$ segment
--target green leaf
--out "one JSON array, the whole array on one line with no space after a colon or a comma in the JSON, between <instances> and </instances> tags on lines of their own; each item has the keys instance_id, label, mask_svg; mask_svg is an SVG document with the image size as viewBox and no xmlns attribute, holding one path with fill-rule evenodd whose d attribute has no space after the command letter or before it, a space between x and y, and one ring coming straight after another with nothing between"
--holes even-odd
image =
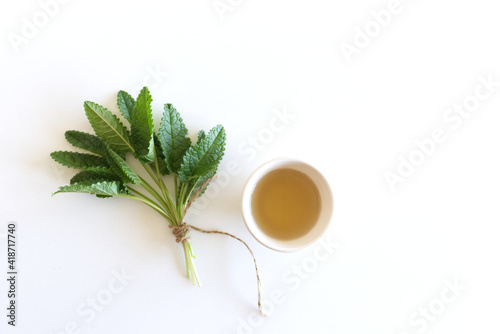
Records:
<instances>
[{"instance_id":1,"label":"green leaf","mask_svg":"<svg viewBox=\"0 0 500 334\"><path fill-rule=\"evenodd\" d=\"M110 167L106 159L97 155L82 153L63 151L55 151L57 152L52 152L50 156L56 161L61 164L68 167L77 169L97 171L101 171L106 169Z\"/></svg>"},{"instance_id":2,"label":"green leaf","mask_svg":"<svg viewBox=\"0 0 500 334\"><path fill-rule=\"evenodd\" d=\"M98 171L82 171L73 176L70 181L70 185L79 183L92 184L102 182L111 181L118 181L120 185L120 192L122 193L129 194L130 192L128 188L122 181L119 176L114 173L109 168L108 170ZM112 197L105 195L100 195L96 194L97 197L103 198Z\"/></svg>"},{"instance_id":3,"label":"green leaf","mask_svg":"<svg viewBox=\"0 0 500 334\"><path fill-rule=\"evenodd\" d=\"M155 145L158 162L158 164L159 170L162 175L166 175L170 174L170 172L166 163L166 159L162 151L160 140L156 134L153 134Z\"/></svg>"},{"instance_id":4,"label":"green leaf","mask_svg":"<svg viewBox=\"0 0 500 334\"><path fill-rule=\"evenodd\" d=\"M111 198L112 196L113 195L108 195L96 194L96 197L101 198Z\"/></svg>"},{"instance_id":5,"label":"green leaf","mask_svg":"<svg viewBox=\"0 0 500 334\"><path fill-rule=\"evenodd\" d=\"M165 110L161 121L159 132L159 138L165 160L168 168L171 173L178 173L185 154L191 146L191 141L187 134L188 132L182 119L176 109L170 104L165 104L164 109Z\"/></svg>"},{"instance_id":6,"label":"green leaf","mask_svg":"<svg viewBox=\"0 0 500 334\"><path fill-rule=\"evenodd\" d=\"M224 154L226 134L224 129L220 124L211 129L204 137L188 150L184 156L182 164L178 174L181 182L185 183L197 176L199 177L203 177L213 172L214 168L216 170Z\"/></svg>"},{"instance_id":7,"label":"green leaf","mask_svg":"<svg viewBox=\"0 0 500 334\"><path fill-rule=\"evenodd\" d=\"M76 147L81 148L100 155L103 156L105 155L105 150L103 142L100 138L94 135L79 131L72 130L68 130L65 134L67 141Z\"/></svg>"},{"instance_id":8,"label":"green leaf","mask_svg":"<svg viewBox=\"0 0 500 334\"><path fill-rule=\"evenodd\" d=\"M203 139L206 135L207 134L203 131L205 130L200 130L198 134L198 138L197 140L199 141Z\"/></svg>"},{"instance_id":9,"label":"green leaf","mask_svg":"<svg viewBox=\"0 0 500 334\"><path fill-rule=\"evenodd\" d=\"M128 132L125 126L121 122L116 115L112 114L109 110L93 102L85 101L84 106L87 117L97 136L110 145L115 151L122 153L135 152L130 143Z\"/></svg>"},{"instance_id":10,"label":"green leaf","mask_svg":"<svg viewBox=\"0 0 500 334\"><path fill-rule=\"evenodd\" d=\"M202 185L208 180L216 175L217 170L216 166L214 169L208 172L203 176L198 178L195 182L191 181L192 185L192 190L190 191L190 195L189 199L197 193ZM199 197L204 194L207 188L210 183L207 183L203 188L198 195L198 197ZM197 199L193 199L193 201L195 200Z\"/></svg>"},{"instance_id":11,"label":"green leaf","mask_svg":"<svg viewBox=\"0 0 500 334\"><path fill-rule=\"evenodd\" d=\"M106 154L107 159L111 166L111 168L120 178L125 184L127 183L140 184L141 182L139 178L135 173L120 155L115 152L112 148L106 145L107 151L107 156Z\"/></svg>"},{"instance_id":12,"label":"green leaf","mask_svg":"<svg viewBox=\"0 0 500 334\"><path fill-rule=\"evenodd\" d=\"M121 90L118 94L117 99L117 103L120 110L123 116L130 122L131 120L131 116L135 105L135 101L131 95L126 92Z\"/></svg>"},{"instance_id":13,"label":"green leaf","mask_svg":"<svg viewBox=\"0 0 500 334\"><path fill-rule=\"evenodd\" d=\"M75 183L92 181L96 182L107 181L121 181L118 175L114 173L109 169L105 170L97 171L87 171L85 170L78 173L71 178L70 184L75 184Z\"/></svg>"},{"instance_id":14,"label":"green leaf","mask_svg":"<svg viewBox=\"0 0 500 334\"><path fill-rule=\"evenodd\" d=\"M151 103L152 99L149 91L147 87L144 87L140 93L135 104L131 117L131 138L133 146L135 150L136 157L143 162L149 162L154 161L154 153L153 122Z\"/></svg>"},{"instance_id":15,"label":"green leaf","mask_svg":"<svg viewBox=\"0 0 500 334\"><path fill-rule=\"evenodd\" d=\"M87 182L81 182L73 185L61 186L58 191L56 191L53 195L60 193L70 192L81 193L87 193L99 195L104 196L111 196L120 194L120 184L118 181L114 181L110 182L106 181L104 182L93 183Z\"/></svg>"}]
</instances>

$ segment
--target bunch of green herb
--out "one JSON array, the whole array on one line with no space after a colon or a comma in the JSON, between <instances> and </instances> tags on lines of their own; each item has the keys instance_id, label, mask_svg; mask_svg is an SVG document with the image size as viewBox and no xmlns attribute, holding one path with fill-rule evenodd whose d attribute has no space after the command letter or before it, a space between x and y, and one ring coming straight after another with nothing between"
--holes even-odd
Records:
<instances>
[{"instance_id":1,"label":"bunch of green herb","mask_svg":"<svg viewBox=\"0 0 500 334\"><path fill-rule=\"evenodd\" d=\"M65 132L66 140L77 148L86 150L90 153L59 151L51 153L51 157L60 164L80 171L70 179L70 185L62 186L53 194L70 192L95 194L98 198L106 198L116 196L137 200L149 206L165 218L173 229L178 242L182 243L185 255L187 275L195 285L200 283L193 261L195 257L187 234L189 230L183 220L192 202L202 195L209 183L216 174L218 166L224 155L226 135L224 128L219 124L206 133L200 130L196 143L192 144L185 125L179 114L171 104L165 104L162 118L157 134L154 129L152 110L152 98L148 88L144 86L136 100L128 93L120 91L117 98L118 107L124 117L130 124L130 130L112 112L98 104L88 101L84 103L85 113L96 135L72 130ZM126 160L132 157L137 159L144 172L142 178ZM164 181L166 175L173 177L173 189L168 189Z\"/></svg>"}]
</instances>

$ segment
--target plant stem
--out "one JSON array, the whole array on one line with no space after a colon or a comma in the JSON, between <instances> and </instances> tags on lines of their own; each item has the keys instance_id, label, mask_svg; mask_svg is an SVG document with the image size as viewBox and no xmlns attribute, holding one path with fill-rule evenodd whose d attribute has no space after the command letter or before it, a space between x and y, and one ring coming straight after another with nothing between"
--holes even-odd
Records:
<instances>
[{"instance_id":1,"label":"plant stem","mask_svg":"<svg viewBox=\"0 0 500 334\"><path fill-rule=\"evenodd\" d=\"M175 204L173 201L163 180L159 168L155 150L155 162L149 166L141 162L141 164L151 178L161 191L161 196L156 189L140 176L141 186L159 202L157 203L152 199L141 192L129 186L130 191L139 196L127 195L119 195L119 196L131 198L141 201L152 208L165 218L170 225L177 226L182 223L183 215L188 200L194 187L189 190L189 184L179 183L177 175L174 175L174 194ZM194 263L195 256L190 243L188 240L183 240L182 244L185 258L187 278L191 280L192 284L201 287L201 283Z\"/></svg>"},{"instance_id":2,"label":"plant stem","mask_svg":"<svg viewBox=\"0 0 500 334\"><path fill-rule=\"evenodd\" d=\"M201 282L199 279L199 277L194 264L193 259L195 258L190 244L189 241L183 241L183 247L185 255L186 263L187 277L191 279L193 285L197 285L201 288Z\"/></svg>"},{"instance_id":3,"label":"plant stem","mask_svg":"<svg viewBox=\"0 0 500 334\"><path fill-rule=\"evenodd\" d=\"M175 203L178 207L179 204L178 189L178 179L177 175L174 174L174 191Z\"/></svg>"},{"instance_id":4,"label":"plant stem","mask_svg":"<svg viewBox=\"0 0 500 334\"><path fill-rule=\"evenodd\" d=\"M155 150L155 161L154 165L156 172L158 183L157 183L161 190L163 194L165 200L169 205L171 210L175 212L175 205L170 195L166 186L163 181L162 176L160 172L159 167L157 152L156 147ZM174 193L174 198L175 196L175 191ZM153 167L150 168L153 169ZM175 189L177 188L176 186Z\"/></svg>"},{"instance_id":5,"label":"plant stem","mask_svg":"<svg viewBox=\"0 0 500 334\"><path fill-rule=\"evenodd\" d=\"M137 190L133 188L130 186L128 186L128 187L130 191L135 193L142 197L142 198L152 201L150 202L154 202L153 200L148 197Z\"/></svg>"},{"instance_id":6,"label":"plant stem","mask_svg":"<svg viewBox=\"0 0 500 334\"><path fill-rule=\"evenodd\" d=\"M163 204L165 208L170 214L174 218L176 218L176 215L173 215L176 213L175 206L173 203L171 198L159 172L157 159L154 164L155 164L157 172L158 172L157 176L154 175L154 171L150 171L145 164L141 162L142 166L147 172L151 178L162 192L163 198L159 195L157 191L142 178L139 176L142 182L146 183L149 189L145 186L146 190L148 190L159 202ZM175 220L177 224L177 219L175 219Z\"/></svg>"},{"instance_id":7,"label":"plant stem","mask_svg":"<svg viewBox=\"0 0 500 334\"><path fill-rule=\"evenodd\" d=\"M147 181L140 176L139 177L139 178L143 187L161 204L170 215L170 216L175 217L175 216L172 211L170 206L167 203L158 193Z\"/></svg>"},{"instance_id":8,"label":"plant stem","mask_svg":"<svg viewBox=\"0 0 500 334\"><path fill-rule=\"evenodd\" d=\"M168 221L172 220L171 219L168 214L164 209L159 206L153 201L147 198L148 197L143 198L131 195L119 194L118 194L114 196L116 196L129 198L141 201L152 208L165 218Z\"/></svg>"}]
</instances>

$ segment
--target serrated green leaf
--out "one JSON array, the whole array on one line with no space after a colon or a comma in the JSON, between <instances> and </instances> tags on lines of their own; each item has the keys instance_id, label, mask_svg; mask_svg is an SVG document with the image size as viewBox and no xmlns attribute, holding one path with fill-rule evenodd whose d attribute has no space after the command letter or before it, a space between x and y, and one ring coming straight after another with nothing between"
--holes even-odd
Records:
<instances>
[{"instance_id":1,"label":"serrated green leaf","mask_svg":"<svg viewBox=\"0 0 500 334\"><path fill-rule=\"evenodd\" d=\"M153 121L151 104L152 100L150 93L147 87L144 87L140 93L135 104L131 117L131 138L136 157L143 162L149 162L154 161L154 154Z\"/></svg>"},{"instance_id":2,"label":"serrated green leaf","mask_svg":"<svg viewBox=\"0 0 500 334\"><path fill-rule=\"evenodd\" d=\"M117 99L117 104L123 116L130 122L131 120L131 116L135 105L135 101L133 97L131 95L126 92L121 90L118 94Z\"/></svg>"},{"instance_id":3,"label":"serrated green leaf","mask_svg":"<svg viewBox=\"0 0 500 334\"><path fill-rule=\"evenodd\" d=\"M71 178L70 184L76 184L74 183L93 181L93 182L112 181L121 181L120 177L111 170L109 169L99 171L87 171L85 170L78 173Z\"/></svg>"},{"instance_id":4,"label":"serrated green leaf","mask_svg":"<svg viewBox=\"0 0 500 334\"><path fill-rule=\"evenodd\" d=\"M82 171L73 176L70 181L70 185L76 184L78 183L91 184L103 182L111 182L115 181L119 182L120 186L120 193L129 194L130 192L127 186L123 182L118 175L114 174L112 170L109 169L104 171ZM95 196L104 198L111 196L103 195L97 195Z\"/></svg>"},{"instance_id":5,"label":"serrated green leaf","mask_svg":"<svg viewBox=\"0 0 500 334\"><path fill-rule=\"evenodd\" d=\"M178 174L181 182L186 183L190 180L196 177L203 177L210 173L215 169L216 170L224 154L226 134L224 129L220 124L211 129L204 137L188 150L184 156L182 164Z\"/></svg>"},{"instance_id":6,"label":"serrated green leaf","mask_svg":"<svg viewBox=\"0 0 500 334\"><path fill-rule=\"evenodd\" d=\"M138 184L141 182L139 178L122 157L118 154L108 145L106 145L107 152L106 156L111 168L120 178L125 184L128 183Z\"/></svg>"},{"instance_id":7,"label":"serrated green leaf","mask_svg":"<svg viewBox=\"0 0 500 334\"><path fill-rule=\"evenodd\" d=\"M129 193L130 195L130 191L126 184L125 184L121 182L120 183L120 193L123 193L128 195Z\"/></svg>"},{"instance_id":8,"label":"serrated green leaf","mask_svg":"<svg viewBox=\"0 0 500 334\"><path fill-rule=\"evenodd\" d=\"M67 167L84 170L95 171L101 171L106 169L110 167L107 160L103 157L91 154L82 153L65 151L55 151L57 152L52 152L50 156L56 161L61 164Z\"/></svg>"},{"instance_id":9,"label":"serrated green leaf","mask_svg":"<svg viewBox=\"0 0 500 334\"><path fill-rule=\"evenodd\" d=\"M191 141L187 134L188 132L182 119L176 109L170 104L165 104L164 109L164 113L162 118L158 135L167 166L171 173L178 173L183 160L184 155L191 146Z\"/></svg>"},{"instance_id":10,"label":"serrated green leaf","mask_svg":"<svg viewBox=\"0 0 500 334\"><path fill-rule=\"evenodd\" d=\"M110 198L114 196L110 195L106 195L96 194L95 193L96 197L101 198Z\"/></svg>"},{"instance_id":11,"label":"serrated green leaf","mask_svg":"<svg viewBox=\"0 0 500 334\"><path fill-rule=\"evenodd\" d=\"M107 143L116 151L122 153L134 152L134 150L130 143L128 132L126 128L121 122L116 115L112 114L109 110L93 102L87 101L84 104L85 111L88 119L97 136Z\"/></svg>"},{"instance_id":12,"label":"serrated green leaf","mask_svg":"<svg viewBox=\"0 0 500 334\"><path fill-rule=\"evenodd\" d=\"M94 135L79 131L73 130L68 130L65 134L66 140L71 144L76 147L81 148L100 155L103 156L105 155L105 150L103 142L100 138Z\"/></svg>"},{"instance_id":13,"label":"serrated green leaf","mask_svg":"<svg viewBox=\"0 0 500 334\"><path fill-rule=\"evenodd\" d=\"M207 134L203 131L205 130L200 130L198 134L198 137L197 141L199 141L203 139L206 135Z\"/></svg>"},{"instance_id":14,"label":"serrated green leaf","mask_svg":"<svg viewBox=\"0 0 500 334\"><path fill-rule=\"evenodd\" d=\"M166 163L164 154L163 154L160 141L157 135L153 134L158 162L158 164L159 170L162 175L166 175L170 174L170 172Z\"/></svg>"},{"instance_id":15,"label":"serrated green leaf","mask_svg":"<svg viewBox=\"0 0 500 334\"><path fill-rule=\"evenodd\" d=\"M120 194L120 183L116 181L110 182L106 181L104 182L93 183L87 182L81 182L73 185L61 186L58 191L56 191L53 195L60 193L68 192L83 193L87 193L105 196L111 196Z\"/></svg>"},{"instance_id":16,"label":"serrated green leaf","mask_svg":"<svg viewBox=\"0 0 500 334\"><path fill-rule=\"evenodd\" d=\"M195 181L191 181L192 185L192 190L190 190L190 194L191 194L189 199L196 194L206 181L215 176L217 171L217 167L212 170L206 173L204 176L200 177ZM198 195L198 197L199 197L204 194L207 188L210 183L206 183L203 188ZM193 201L195 200L197 199L193 199Z\"/></svg>"}]
</instances>

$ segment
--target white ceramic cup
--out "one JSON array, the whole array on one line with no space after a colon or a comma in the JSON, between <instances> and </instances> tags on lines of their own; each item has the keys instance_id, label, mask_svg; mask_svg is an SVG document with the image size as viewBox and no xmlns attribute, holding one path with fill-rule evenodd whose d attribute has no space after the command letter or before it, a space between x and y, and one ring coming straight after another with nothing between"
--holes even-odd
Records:
<instances>
[{"instance_id":1,"label":"white ceramic cup","mask_svg":"<svg viewBox=\"0 0 500 334\"><path fill-rule=\"evenodd\" d=\"M330 222L333 211L333 196L329 185L326 179L317 169L306 163L298 160L285 158L280 158L268 162L260 166L251 174L244 187L242 199L242 211L244 220L247 227L251 234L263 245L271 249L284 252L289 252L296 251L313 243L320 238L327 228ZM316 186L319 192L321 201L321 210L318 218L313 228L307 233L299 238L288 240L282 240L270 237L263 232L255 221L252 211L251 201L253 192L257 184L263 176L272 171L280 168L290 168L301 172L309 176Z\"/></svg>"}]
</instances>

